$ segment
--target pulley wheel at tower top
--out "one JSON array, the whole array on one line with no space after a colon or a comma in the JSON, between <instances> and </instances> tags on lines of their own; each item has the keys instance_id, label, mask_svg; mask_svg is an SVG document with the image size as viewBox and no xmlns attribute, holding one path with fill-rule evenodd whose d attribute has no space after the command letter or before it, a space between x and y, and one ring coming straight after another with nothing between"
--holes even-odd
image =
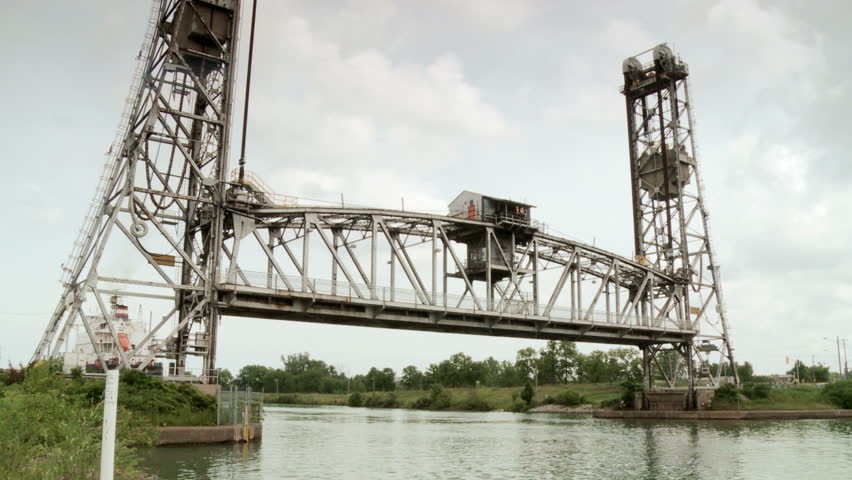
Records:
<instances>
[{"instance_id":1,"label":"pulley wheel at tower top","mask_svg":"<svg viewBox=\"0 0 852 480\"><path fill-rule=\"evenodd\" d=\"M685 147L681 146L677 154L672 150L667 150L665 156L666 162L664 162L663 153L659 151L652 153L645 153L639 159L639 169L640 185L642 189L650 193L654 200L663 200L667 198L666 191L666 177L668 177L668 198L676 198L680 193L680 187L689 184L691 177L691 169L695 164L694 158L690 157ZM668 163L668 173L664 167Z\"/></svg>"}]
</instances>

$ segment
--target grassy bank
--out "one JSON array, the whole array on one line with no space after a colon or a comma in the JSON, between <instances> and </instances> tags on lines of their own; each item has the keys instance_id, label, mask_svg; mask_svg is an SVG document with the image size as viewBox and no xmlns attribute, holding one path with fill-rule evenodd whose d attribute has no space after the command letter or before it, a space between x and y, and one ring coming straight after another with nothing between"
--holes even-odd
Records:
<instances>
[{"instance_id":1,"label":"grassy bank","mask_svg":"<svg viewBox=\"0 0 852 480\"><path fill-rule=\"evenodd\" d=\"M0 471L3 478L27 480L52 478L69 480L96 478L99 467L104 388L104 380L66 379L61 373L59 363L49 362L0 378ZM200 393L188 385L167 383L137 371L123 371L119 388L116 443L116 478L141 478L142 472L137 469L139 458L136 449L153 445L157 438L159 425L183 424L188 425L215 424L216 414L215 398Z\"/></svg>"},{"instance_id":2,"label":"grassy bank","mask_svg":"<svg viewBox=\"0 0 852 480\"><path fill-rule=\"evenodd\" d=\"M424 399L436 399L436 394L430 390L400 390L393 392L361 393L361 406L371 406L405 408L420 408L479 411L490 410L509 410L518 409L522 387L502 388L480 387L478 388L451 388L443 389L437 402L427 405ZM530 406L535 406L547 403L559 403L570 397L565 392L573 392L570 403L576 403L577 398L582 403L587 403L597 407L602 403L620 398L621 392L619 385L599 384L572 384L570 385L544 385L536 389ZM350 405L350 394L318 394L314 393L282 394L266 393L265 402L273 404L326 405Z\"/></svg>"},{"instance_id":3,"label":"grassy bank","mask_svg":"<svg viewBox=\"0 0 852 480\"><path fill-rule=\"evenodd\" d=\"M509 411L524 411L529 408L551 403L572 406L580 404L588 404L595 408L617 408L622 392L621 386L606 384L571 384L567 385L545 385L537 388L531 402L527 403L520 399L522 388L453 388L434 390L400 390L393 392L361 393L356 395L303 393L299 394L265 394L265 402L272 404L362 406L371 407L474 411L504 410ZM824 387L815 385L796 385L773 387L767 384L759 385L753 384L740 388L724 388L718 391L712 405L712 410L825 410L841 408L852 408L852 382L838 382Z\"/></svg>"},{"instance_id":4,"label":"grassy bank","mask_svg":"<svg viewBox=\"0 0 852 480\"><path fill-rule=\"evenodd\" d=\"M736 392L734 396L726 395L717 395L713 402L713 410L819 410L836 409L839 405L833 403L824 393L823 387L814 385L788 385L768 388L765 394L750 395L747 388Z\"/></svg>"}]
</instances>

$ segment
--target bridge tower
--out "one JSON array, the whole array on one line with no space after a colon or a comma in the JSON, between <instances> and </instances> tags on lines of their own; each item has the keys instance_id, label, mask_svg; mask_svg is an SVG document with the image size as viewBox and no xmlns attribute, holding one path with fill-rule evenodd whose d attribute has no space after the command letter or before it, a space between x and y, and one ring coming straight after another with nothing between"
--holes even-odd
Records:
<instances>
[{"instance_id":1,"label":"bridge tower","mask_svg":"<svg viewBox=\"0 0 852 480\"><path fill-rule=\"evenodd\" d=\"M106 356L101 352L81 308L84 299L98 306L105 318L110 318L104 299L114 294L135 295L149 301L159 300L171 305L171 310L141 342L146 345L170 318L175 330L165 335L147 359L135 362L142 345L120 352L120 366L144 367L155 355L169 357L173 374L182 376L188 357L200 357L205 372L215 368L216 333L220 315L215 302L214 276L223 253L223 239L233 232L221 205L228 186L228 159L239 21L240 0L162 0L153 2L148 28L117 137L110 151L88 215L68 261L63 265L63 292L32 358L36 360L59 353L75 320L79 316L102 364L108 365ZM168 295L150 293L152 287L166 288ZM144 290L132 294L124 290L132 285ZM117 274L106 273L118 263ZM117 333L109 321L112 337Z\"/></svg>"},{"instance_id":2,"label":"bridge tower","mask_svg":"<svg viewBox=\"0 0 852 480\"><path fill-rule=\"evenodd\" d=\"M57 357L78 317L103 367L145 369L155 357L168 359L171 380L214 381L218 324L222 315L370 327L509 337L634 345L643 350L646 389L651 389L653 365L673 387L680 367L686 365L691 386L700 377L714 385L720 383L724 365L734 365L716 264L710 242L695 149L686 67L665 45L655 48L647 65L632 57L624 62L634 208L636 258L626 258L585 243L547 234L531 216L532 205L465 191L451 203L449 215L359 207L301 205L291 197L281 197L240 166L238 178L228 178L228 160L241 0L156 0L124 115L80 235L64 268L62 293L32 359ZM140 299L151 313L151 329L131 346L108 306L113 295ZM107 353L101 345L122 346Z\"/></svg>"},{"instance_id":3,"label":"bridge tower","mask_svg":"<svg viewBox=\"0 0 852 480\"><path fill-rule=\"evenodd\" d=\"M668 346L649 344L642 346L645 372L645 390L652 387L652 371L658 371L672 387L676 381L681 359L685 361L691 391L697 382L718 386L724 370L730 371L733 381L738 382L717 264L711 240L695 141L695 125L688 87L688 66L665 43L623 61L624 94L626 101L636 261L666 274L674 281L660 283L648 289L631 291L631 295L643 295L649 298L647 305L662 312L679 311L678 316L698 333L691 341Z\"/></svg>"}]
</instances>

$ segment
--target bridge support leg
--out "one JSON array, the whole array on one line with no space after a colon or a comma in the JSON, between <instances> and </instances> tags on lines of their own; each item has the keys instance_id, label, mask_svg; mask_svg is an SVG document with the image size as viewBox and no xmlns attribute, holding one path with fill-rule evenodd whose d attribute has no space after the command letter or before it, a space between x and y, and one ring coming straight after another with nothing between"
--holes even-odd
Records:
<instances>
[{"instance_id":1,"label":"bridge support leg","mask_svg":"<svg viewBox=\"0 0 852 480\"><path fill-rule=\"evenodd\" d=\"M644 410L649 408L648 401L648 395L652 387L652 360L653 358L650 346L645 345L641 347L642 349L643 380L642 383L642 402L641 409Z\"/></svg>"},{"instance_id":2,"label":"bridge support leg","mask_svg":"<svg viewBox=\"0 0 852 480\"><path fill-rule=\"evenodd\" d=\"M687 379L688 383L687 410L693 410L697 409L695 386L695 372L693 358L693 345L691 342L684 345L685 359L687 363Z\"/></svg>"}]
</instances>

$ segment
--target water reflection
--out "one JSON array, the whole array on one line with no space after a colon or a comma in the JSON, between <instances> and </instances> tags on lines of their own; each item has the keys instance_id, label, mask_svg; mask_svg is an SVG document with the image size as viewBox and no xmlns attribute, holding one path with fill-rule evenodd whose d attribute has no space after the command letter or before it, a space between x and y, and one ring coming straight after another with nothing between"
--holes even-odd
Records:
<instances>
[{"instance_id":1,"label":"water reflection","mask_svg":"<svg viewBox=\"0 0 852 480\"><path fill-rule=\"evenodd\" d=\"M713 422L596 420L588 417L502 413L467 413L361 409L341 407L267 407L263 440L260 444L201 447L158 448L150 452L147 466L162 478L190 479L345 478L506 478L677 479L848 478L852 465L852 420L774 421L717 421Z\"/></svg>"}]
</instances>

